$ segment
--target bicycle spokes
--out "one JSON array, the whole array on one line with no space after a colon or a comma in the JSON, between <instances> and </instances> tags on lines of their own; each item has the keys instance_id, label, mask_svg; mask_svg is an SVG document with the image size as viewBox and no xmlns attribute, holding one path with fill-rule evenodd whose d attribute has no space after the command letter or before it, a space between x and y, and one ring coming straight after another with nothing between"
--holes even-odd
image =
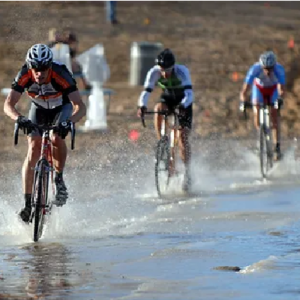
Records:
<instances>
[{"instance_id":1,"label":"bicycle spokes","mask_svg":"<svg viewBox=\"0 0 300 300\"><path fill-rule=\"evenodd\" d=\"M155 177L156 185L159 196L166 192L167 189L169 184L170 172L170 153L167 139L163 139L158 142L156 157L155 170Z\"/></svg>"},{"instance_id":2,"label":"bicycle spokes","mask_svg":"<svg viewBox=\"0 0 300 300\"><path fill-rule=\"evenodd\" d=\"M267 130L262 126L261 125L260 134L260 158L261 172L263 177L266 178L268 173L272 167L273 165L273 157L272 140L270 132Z\"/></svg>"},{"instance_id":3,"label":"bicycle spokes","mask_svg":"<svg viewBox=\"0 0 300 300\"><path fill-rule=\"evenodd\" d=\"M41 159L37 164L37 169L35 175L35 179L33 191L33 211L31 219L33 223L33 239L36 243L41 237L43 232L43 230L45 219L46 210L48 203L48 194L49 172L49 164L47 160Z\"/></svg>"}]
</instances>

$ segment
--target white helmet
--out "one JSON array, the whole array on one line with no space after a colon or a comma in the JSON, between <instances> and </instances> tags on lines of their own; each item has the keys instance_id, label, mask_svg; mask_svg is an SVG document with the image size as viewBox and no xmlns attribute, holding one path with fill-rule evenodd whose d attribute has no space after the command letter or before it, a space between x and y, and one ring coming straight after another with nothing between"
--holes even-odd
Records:
<instances>
[{"instance_id":1,"label":"white helmet","mask_svg":"<svg viewBox=\"0 0 300 300\"><path fill-rule=\"evenodd\" d=\"M47 45L41 44L35 44L28 50L26 58L26 62L29 69L35 68L36 69L42 69L49 68L51 65L53 61L53 54L51 50Z\"/></svg>"},{"instance_id":2,"label":"white helmet","mask_svg":"<svg viewBox=\"0 0 300 300\"><path fill-rule=\"evenodd\" d=\"M267 68L273 68L275 66L276 62L276 57L273 51L267 51L260 55L259 61L262 67Z\"/></svg>"}]
</instances>

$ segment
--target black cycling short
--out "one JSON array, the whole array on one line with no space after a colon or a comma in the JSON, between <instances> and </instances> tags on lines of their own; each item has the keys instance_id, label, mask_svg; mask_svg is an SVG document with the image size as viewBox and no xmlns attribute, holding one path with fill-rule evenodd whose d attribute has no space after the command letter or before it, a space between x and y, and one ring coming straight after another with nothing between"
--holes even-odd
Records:
<instances>
[{"instance_id":1,"label":"black cycling short","mask_svg":"<svg viewBox=\"0 0 300 300\"><path fill-rule=\"evenodd\" d=\"M73 111L73 106L71 103L67 103L63 105L57 107L53 109L45 109L39 106L32 102L29 113L28 118L29 119L35 124L40 125L57 125L61 122L67 121L71 116ZM35 130L28 133L29 136L37 135L41 135L41 133L36 130Z\"/></svg>"},{"instance_id":2,"label":"black cycling short","mask_svg":"<svg viewBox=\"0 0 300 300\"><path fill-rule=\"evenodd\" d=\"M185 93L180 93L174 97L174 96L167 94L169 93L163 92L158 102L159 103L165 103L170 111L180 104L185 95L183 94ZM183 128L187 128L192 129L193 110L192 103L191 105L186 108L185 107L185 112L184 116L180 115L179 116L179 125Z\"/></svg>"}]
</instances>

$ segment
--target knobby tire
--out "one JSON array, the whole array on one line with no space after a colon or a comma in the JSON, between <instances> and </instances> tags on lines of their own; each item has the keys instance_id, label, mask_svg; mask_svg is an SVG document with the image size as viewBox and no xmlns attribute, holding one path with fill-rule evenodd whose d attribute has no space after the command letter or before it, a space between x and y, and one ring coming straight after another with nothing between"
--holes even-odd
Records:
<instances>
[{"instance_id":1,"label":"knobby tire","mask_svg":"<svg viewBox=\"0 0 300 300\"><path fill-rule=\"evenodd\" d=\"M267 130L263 127L265 126L261 126L260 129L260 159L261 171L263 178L267 178L268 171L273 167L273 154L271 138L270 133L267 133Z\"/></svg>"},{"instance_id":2,"label":"knobby tire","mask_svg":"<svg viewBox=\"0 0 300 300\"><path fill-rule=\"evenodd\" d=\"M41 237L43 232L45 213L48 197L48 192L49 174L48 170L49 168L49 164L46 159L41 159L37 165L38 167L35 173L34 185L33 196L34 194L33 203L34 204L33 211L34 211L33 218L33 239L36 243Z\"/></svg>"},{"instance_id":3,"label":"knobby tire","mask_svg":"<svg viewBox=\"0 0 300 300\"><path fill-rule=\"evenodd\" d=\"M160 173L162 172L161 167L161 162L163 162L164 166L164 170L167 174L165 187L167 187L169 183L169 172L170 154L170 150L168 140L169 139L163 138L159 141L158 142L156 152L155 173L155 181L157 190L159 197L162 197L163 192L162 194L161 186L160 186L162 178L160 178Z\"/></svg>"}]
</instances>

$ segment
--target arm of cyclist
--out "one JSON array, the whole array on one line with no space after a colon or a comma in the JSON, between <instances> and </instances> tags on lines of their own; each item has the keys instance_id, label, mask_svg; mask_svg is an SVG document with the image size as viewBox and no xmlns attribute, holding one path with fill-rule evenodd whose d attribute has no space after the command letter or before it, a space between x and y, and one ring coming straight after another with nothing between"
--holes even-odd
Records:
<instances>
[{"instance_id":1,"label":"arm of cyclist","mask_svg":"<svg viewBox=\"0 0 300 300\"><path fill-rule=\"evenodd\" d=\"M278 105L278 108L282 108L284 104L284 100L283 97L285 93L285 85L283 85L279 83L278 84L277 86L278 90L278 97L277 101Z\"/></svg>"},{"instance_id":2,"label":"arm of cyclist","mask_svg":"<svg viewBox=\"0 0 300 300\"><path fill-rule=\"evenodd\" d=\"M69 99L71 102L73 106L73 113L69 120L70 121L74 123L75 123L82 119L86 114L86 106L82 100L80 94L78 90L76 90L68 95Z\"/></svg>"},{"instance_id":3,"label":"arm of cyclist","mask_svg":"<svg viewBox=\"0 0 300 300\"><path fill-rule=\"evenodd\" d=\"M12 89L11 89L4 103L4 113L12 119L12 120L17 121L18 117L22 115L21 114L15 107L18 102L20 99L22 94Z\"/></svg>"},{"instance_id":4,"label":"arm of cyclist","mask_svg":"<svg viewBox=\"0 0 300 300\"><path fill-rule=\"evenodd\" d=\"M184 97L181 101L179 108L181 108L181 111L184 112L184 110L192 104L194 100L194 94L193 92L191 78L189 70L186 66L182 65L176 67L180 68L177 73L178 78L182 81L181 82L184 90Z\"/></svg>"},{"instance_id":5,"label":"arm of cyclist","mask_svg":"<svg viewBox=\"0 0 300 300\"><path fill-rule=\"evenodd\" d=\"M138 100L138 106L137 117L141 117L144 112L147 111L147 104L151 93L160 77L160 70L158 66L155 66L149 70L146 76L145 82L144 85L144 89L141 94Z\"/></svg>"},{"instance_id":6,"label":"arm of cyclist","mask_svg":"<svg viewBox=\"0 0 300 300\"><path fill-rule=\"evenodd\" d=\"M246 96L249 89L252 85L254 81L254 79L258 76L261 69L259 63L254 63L249 69L244 80L241 91L240 92L240 111L242 111L242 113L245 109Z\"/></svg>"},{"instance_id":7,"label":"arm of cyclist","mask_svg":"<svg viewBox=\"0 0 300 300\"><path fill-rule=\"evenodd\" d=\"M285 85L279 84L278 85L278 93L280 98L283 98L285 93Z\"/></svg>"},{"instance_id":8,"label":"arm of cyclist","mask_svg":"<svg viewBox=\"0 0 300 300\"><path fill-rule=\"evenodd\" d=\"M240 92L240 104L239 108L242 113L245 109L245 107L246 95L250 87L250 85L245 82L244 83Z\"/></svg>"},{"instance_id":9,"label":"arm of cyclist","mask_svg":"<svg viewBox=\"0 0 300 300\"><path fill-rule=\"evenodd\" d=\"M78 90L71 92L68 96L73 106L73 113L69 120L61 122L58 126L58 132L62 139L65 139L69 132L71 128L71 123L75 123L79 121L81 118L85 116L86 112L86 107L81 98L80 94Z\"/></svg>"},{"instance_id":10,"label":"arm of cyclist","mask_svg":"<svg viewBox=\"0 0 300 300\"><path fill-rule=\"evenodd\" d=\"M277 63L275 69L274 67L274 72L276 76L278 79L277 90L278 88L278 97L279 95L278 101L279 107L282 107L283 105L283 98L285 94L286 82L285 75L285 71L284 67L280 64Z\"/></svg>"},{"instance_id":11,"label":"arm of cyclist","mask_svg":"<svg viewBox=\"0 0 300 300\"><path fill-rule=\"evenodd\" d=\"M4 110L5 114L18 123L20 128L24 130L27 129L32 128L33 126L32 122L27 118L24 116L22 116L20 112L15 107L19 100L20 100L22 93L18 92L13 89L12 88L6 99L4 103Z\"/></svg>"}]
</instances>

